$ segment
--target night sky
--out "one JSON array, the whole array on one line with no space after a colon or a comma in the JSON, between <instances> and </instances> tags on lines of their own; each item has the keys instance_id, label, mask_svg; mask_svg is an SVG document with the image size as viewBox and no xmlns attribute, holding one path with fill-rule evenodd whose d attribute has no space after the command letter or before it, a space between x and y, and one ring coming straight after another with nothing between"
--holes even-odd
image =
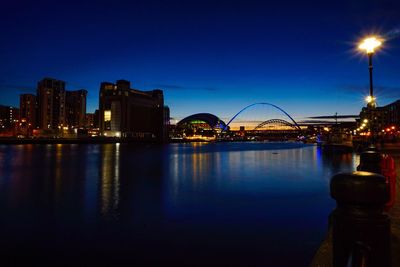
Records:
<instances>
[{"instance_id":1,"label":"night sky","mask_svg":"<svg viewBox=\"0 0 400 267\"><path fill-rule=\"evenodd\" d=\"M194 113L209 112L227 120L243 107L254 102L270 102L283 108L295 118L310 116L341 114L358 114L364 104L363 99L368 93L368 69L366 56L356 53L355 48L359 39L369 33L378 33L387 39L382 50L378 51L374 58L374 70L375 90L379 105L385 105L400 98L400 29L400 1L318 1L313 2L263 1L117 1L41 1L5 0L1 2L0 30L1 34L0 53L0 104L19 106L18 95L22 93L35 93L37 81L46 76L67 81L67 89L72 90L84 88L88 90L88 112L93 112L98 106L98 92L101 81L130 80L133 87L144 90L159 88L164 90L165 102L170 108L172 117L179 119Z\"/></svg>"}]
</instances>

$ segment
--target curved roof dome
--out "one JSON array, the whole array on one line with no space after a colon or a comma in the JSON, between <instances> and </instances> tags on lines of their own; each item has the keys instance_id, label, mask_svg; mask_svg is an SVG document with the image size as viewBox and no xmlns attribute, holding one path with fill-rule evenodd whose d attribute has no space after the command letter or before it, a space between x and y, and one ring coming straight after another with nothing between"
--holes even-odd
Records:
<instances>
[{"instance_id":1,"label":"curved roof dome","mask_svg":"<svg viewBox=\"0 0 400 267\"><path fill-rule=\"evenodd\" d=\"M196 120L205 122L213 128L219 128L224 129L226 125L225 122L224 122L216 116L212 114L208 113L197 113L199 114L194 114L187 117L178 122L177 126L178 125L181 125L185 123L189 123L192 121L196 121Z\"/></svg>"}]
</instances>

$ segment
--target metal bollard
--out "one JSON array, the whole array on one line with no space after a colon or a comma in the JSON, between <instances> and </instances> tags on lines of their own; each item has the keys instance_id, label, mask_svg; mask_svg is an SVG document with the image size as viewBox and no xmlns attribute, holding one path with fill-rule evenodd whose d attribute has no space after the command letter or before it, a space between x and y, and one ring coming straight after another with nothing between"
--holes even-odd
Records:
<instances>
[{"instance_id":1,"label":"metal bollard","mask_svg":"<svg viewBox=\"0 0 400 267\"><path fill-rule=\"evenodd\" d=\"M374 173L361 171L357 171L352 173L343 173L333 176L330 186L331 197L335 199L337 203L337 208L331 213L333 252L333 267L346 267L351 261L354 265L354 260L359 252L354 249L360 246L366 248L367 254L364 258L365 260L365 266L387 267L391 266L390 235L390 219L383 211L385 203L389 200L389 191L384 176Z\"/></svg>"},{"instance_id":2,"label":"metal bollard","mask_svg":"<svg viewBox=\"0 0 400 267\"><path fill-rule=\"evenodd\" d=\"M360 154L360 164L357 168L357 170L361 171L365 171L377 173L381 173L381 162L382 156L380 152L371 146L370 148L367 148L367 150Z\"/></svg>"}]
</instances>

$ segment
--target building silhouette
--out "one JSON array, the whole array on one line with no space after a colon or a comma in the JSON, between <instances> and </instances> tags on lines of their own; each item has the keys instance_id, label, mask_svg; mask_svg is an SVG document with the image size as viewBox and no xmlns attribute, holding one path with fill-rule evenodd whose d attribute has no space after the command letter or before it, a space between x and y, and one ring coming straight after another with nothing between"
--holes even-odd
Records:
<instances>
[{"instance_id":1,"label":"building silhouette","mask_svg":"<svg viewBox=\"0 0 400 267\"><path fill-rule=\"evenodd\" d=\"M385 112L384 117L385 115L385 123L384 127L393 126L400 126L400 100L398 100L396 101L385 106L384 105Z\"/></svg>"},{"instance_id":2,"label":"building silhouette","mask_svg":"<svg viewBox=\"0 0 400 267\"><path fill-rule=\"evenodd\" d=\"M65 117L65 82L63 81L50 78L45 78L38 82L37 92L38 110L38 124L40 129L58 129L64 126L66 122Z\"/></svg>"},{"instance_id":3,"label":"building silhouette","mask_svg":"<svg viewBox=\"0 0 400 267\"><path fill-rule=\"evenodd\" d=\"M140 140L151 140L160 141L164 140L165 133L164 128L164 100L162 90L157 89L149 91L141 91L137 89L132 89L129 81L123 80L118 80L116 84L108 82L101 82L99 100L100 131L103 136L112 136L137 139Z\"/></svg>"},{"instance_id":4,"label":"building silhouette","mask_svg":"<svg viewBox=\"0 0 400 267\"><path fill-rule=\"evenodd\" d=\"M8 130L13 129L14 126L17 121L18 123L19 115L19 109L14 107L2 105L0 105L0 131Z\"/></svg>"},{"instance_id":5,"label":"building silhouette","mask_svg":"<svg viewBox=\"0 0 400 267\"><path fill-rule=\"evenodd\" d=\"M37 127L37 110L38 112L37 100L36 96L32 94L21 94L20 97L20 122L26 124L24 125L28 128L33 129Z\"/></svg>"},{"instance_id":6,"label":"building silhouette","mask_svg":"<svg viewBox=\"0 0 400 267\"><path fill-rule=\"evenodd\" d=\"M363 123L365 119L370 120L372 117L373 121L372 125L373 129L372 130L376 132L381 132L387 128L394 126L398 128L400 127L400 100L391 103L387 105L381 107L377 107L373 109L370 109L366 107L363 107L360 113L360 118L357 122L359 127Z\"/></svg>"},{"instance_id":7,"label":"building silhouette","mask_svg":"<svg viewBox=\"0 0 400 267\"><path fill-rule=\"evenodd\" d=\"M73 91L66 91L66 99L65 103L66 109L66 125L71 128L81 128L85 127L86 123L85 124L86 118L86 105L87 91L83 89L79 90Z\"/></svg>"}]
</instances>

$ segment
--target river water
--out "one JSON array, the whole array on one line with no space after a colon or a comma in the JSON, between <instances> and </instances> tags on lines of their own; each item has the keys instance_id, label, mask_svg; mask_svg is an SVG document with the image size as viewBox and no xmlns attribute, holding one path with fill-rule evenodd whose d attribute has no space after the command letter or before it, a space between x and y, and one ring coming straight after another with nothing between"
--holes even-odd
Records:
<instances>
[{"instance_id":1,"label":"river water","mask_svg":"<svg viewBox=\"0 0 400 267\"><path fill-rule=\"evenodd\" d=\"M54 266L112 266L141 264L150 265L172 264L176 265L307 266L326 233L329 214L336 205L329 195L329 184L331 176L339 172L355 170L359 159L355 154L325 154L316 146L297 143L200 143L157 145L117 144L0 145L0 262L18 265L28 261L32 266L41 263L50 263Z\"/></svg>"}]
</instances>

